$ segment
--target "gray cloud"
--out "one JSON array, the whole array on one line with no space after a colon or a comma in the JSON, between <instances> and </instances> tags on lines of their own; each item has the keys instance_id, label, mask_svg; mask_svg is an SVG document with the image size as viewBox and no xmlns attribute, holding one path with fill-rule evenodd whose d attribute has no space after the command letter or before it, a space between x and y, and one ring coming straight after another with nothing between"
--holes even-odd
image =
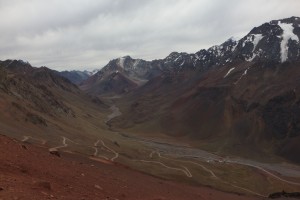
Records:
<instances>
[{"instance_id":1,"label":"gray cloud","mask_svg":"<svg viewBox=\"0 0 300 200\"><path fill-rule=\"evenodd\" d=\"M213 45L221 43L232 36L242 37L254 27L271 20L295 16L300 16L300 1L296 0L230 0L226 1L220 0L84 0L53 0L49 1L41 0L0 0L0 59L22 59L30 61L35 66L45 65L51 68L60 70L65 69L101 68L111 59L126 55L149 60L163 58L173 51L195 52L203 48L207 48Z\"/></svg>"}]
</instances>

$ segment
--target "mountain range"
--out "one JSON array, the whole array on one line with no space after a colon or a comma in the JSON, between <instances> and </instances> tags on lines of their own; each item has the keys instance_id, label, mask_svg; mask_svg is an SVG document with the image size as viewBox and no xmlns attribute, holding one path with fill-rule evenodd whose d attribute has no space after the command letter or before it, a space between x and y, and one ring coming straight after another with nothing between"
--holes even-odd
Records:
<instances>
[{"instance_id":1,"label":"mountain range","mask_svg":"<svg viewBox=\"0 0 300 200\"><path fill-rule=\"evenodd\" d=\"M270 151L296 162L300 162L298 155L300 151L299 144L300 140L299 133L300 122L299 113L299 91L300 31L300 18L295 17L270 21L252 29L249 33L239 40L229 39L223 43L191 54L174 52L165 58L151 61L147 61L140 59L134 59L128 56L112 60L97 73L80 83L79 87L84 91L92 95L125 95L121 101L126 112L112 123L121 128L132 128L137 127L145 132L160 132L175 136L185 136L194 139L210 141L215 148L233 153L246 151L248 155L253 154L262 155ZM141 127L147 127L146 131Z\"/></svg>"},{"instance_id":2,"label":"mountain range","mask_svg":"<svg viewBox=\"0 0 300 200\"><path fill-rule=\"evenodd\" d=\"M209 141L214 148L232 153L246 151L246 155L252 154L263 155L270 151L296 162L300 162L297 154L300 150L299 146L300 138L299 133L300 127L299 86L298 82L300 50L299 40L300 34L300 20L297 16L285 19L270 21L252 29L249 33L239 40L229 39L220 45L213 46L207 50L203 49L193 54L173 52L165 58L151 61L147 61L140 59L134 59L128 56L112 60L104 67L94 74L87 71L56 72L44 67L40 68L35 68L23 61L9 60L1 62L1 88L4 94L27 103L25 107L16 102L11 103L13 110L18 109L27 120L47 125L47 120L35 112L42 112L48 115L63 114L67 116L76 116L71 106L64 102L66 92L82 96L105 96L124 95L120 101L124 111L123 115L111 121L117 127L124 129L135 129L140 130L144 133L158 132L174 136L182 136L202 141ZM98 98L88 97L97 102L102 102ZM28 106L32 107L32 111L27 111Z\"/></svg>"},{"instance_id":3,"label":"mountain range","mask_svg":"<svg viewBox=\"0 0 300 200\"><path fill-rule=\"evenodd\" d=\"M239 186L233 185L243 181L240 176L248 178L251 170L253 182L260 181L268 184L271 176L276 189L283 184L281 179L258 165L229 163L223 166L225 158L236 157L266 162L274 162L300 163L300 18L293 17L284 19L271 21L254 28L242 38L238 40L231 38L221 44L191 54L172 52L166 58L148 61L127 56L111 60L106 66L93 72L85 71L66 71L60 72L43 67L33 67L30 63L19 60L0 61L0 133L24 142L31 142L48 148L50 152L60 157L59 149L63 149L72 156L79 154L106 164L112 164L116 159L124 165L167 179L178 180L195 184L206 184L227 191L244 192L256 195L273 191L271 186L267 189L251 184L250 191L242 182ZM170 157L164 150L174 146L191 152L193 148L214 152L203 160L197 160L196 169L194 160L180 155ZM222 169L236 169L240 174L223 173ZM290 189L298 188L299 184L294 184L293 179L289 179ZM225 181L228 176L228 181L235 180L231 183ZM168 146L163 148L159 145Z\"/></svg>"},{"instance_id":4,"label":"mountain range","mask_svg":"<svg viewBox=\"0 0 300 200\"><path fill-rule=\"evenodd\" d=\"M173 52L170 55L163 59L148 61L140 59L133 59L129 56L122 57L111 61L95 75L88 80L84 81L80 84L83 89L87 89L96 85L102 81L107 83L107 79L112 79L113 74L120 72L119 76L123 76L128 79L129 82L133 82L139 85L147 81L160 75L166 75L179 74L184 71L203 71L217 67L225 66L244 61L247 62L267 62L282 63L288 61L295 61L299 60L299 25L300 21L298 17L292 17L281 20L274 20L270 22L254 28L245 36L242 39L238 40L231 38L220 45L214 46L208 49L203 49L193 54ZM106 84L99 85L102 86Z\"/></svg>"}]
</instances>

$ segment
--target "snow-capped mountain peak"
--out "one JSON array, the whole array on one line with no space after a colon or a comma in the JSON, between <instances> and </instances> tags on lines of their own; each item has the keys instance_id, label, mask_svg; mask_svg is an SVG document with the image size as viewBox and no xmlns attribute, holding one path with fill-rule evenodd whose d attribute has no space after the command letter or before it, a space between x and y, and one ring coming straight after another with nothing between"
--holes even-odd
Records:
<instances>
[{"instance_id":1,"label":"snow-capped mountain peak","mask_svg":"<svg viewBox=\"0 0 300 200\"><path fill-rule=\"evenodd\" d=\"M274 20L254 28L246 35L240 39L233 37L230 38L220 45L215 45L207 49L202 49L196 53L174 52L170 53L166 58L152 61L146 61L139 59L134 59L129 56L122 57L112 60L100 71L96 74L99 80L109 76L110 74L118 72L131 79L138 82L149 80L152 77L158 76L163 74L169 76L178 75L182 72L188 70L204 70L215 67L221 67L237 61L252 62L266 62L270 61L280 63L288 61L288 62L299 61L300 59L300 44L299 40L300 34L300 18L296 17L293 17L280 20ZM228 75L233 72L232 71L228 71Z\"/></svg>"}]
</instances>

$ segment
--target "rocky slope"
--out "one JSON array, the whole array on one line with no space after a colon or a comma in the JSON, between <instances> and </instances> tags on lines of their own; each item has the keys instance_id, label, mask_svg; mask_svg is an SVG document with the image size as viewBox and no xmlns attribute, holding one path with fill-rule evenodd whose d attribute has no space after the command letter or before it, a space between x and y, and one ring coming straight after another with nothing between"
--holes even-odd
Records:
<instances>
[{"instance_id":1,"label":"rocky slope","mask_svg":"<svg viewBox=\"0 0 300 200\"><path fill-rule=\"evenodd\" d=\"M123 166L108 162L99 162L91 160L76 154L63 153L60 157L50 154L46 149L25 143L18 142L1 135L0 136L0 158L1 162L0 169L1 176L0 191L0 198L5 200L16 199L32 200L53 199L67 199L71 200L78 199L130 199L134 200L143 199L170 199L174 200L185 199L226 199L234 200L241 199L259 199L254 197L249 197L233 194L229 194L204 187L193 187L152 177L127 168Z\"/></svg>"},{"instance_id":2,"label":"rocky slope","mask_svg":"<svg viewBox=\"0 0 300 200\"><path fill-rule=\"evenodd\" d=\"M82 117L90 110L97 110L100 114L106 107L99 99L91 97L85 94L75 85L65 78L59 76L56 72L45 67L37 68L33 67L28 63L22 61L12 60L0 61L0 113L0 130L6 131L12 137L21 138L25 135L31 135L45 133L52 133L46 134L42 137L54 137L60 134L76 133L68 128L75 120L78 124L80 120L86 120ZM20 130L26 130L24 132Z\"/></svg>"},{"instance_id":3,"label":"rocky slope","mask_svg":"<svg viewBox=\"0 0 300 200\"><path fill-rule=\"evenodd\" d=\"M72 109L67 106L60 97L52 91L64 91L76 94L80 93L79 89L74 85L68 81L68 80L56 75L52 70L45 68L36 68L32 67L29 63L25 63L21 61L13 60L8 60L0 63L1 73L1 78L0 82L1 88L1 96L8 96L12 99L11 105L17 109L26 113L31 116L30 111L25 111L29 109L37 112L41 112L46 113L49 115L63 114L67 115L74 116ZM22 100L23 105L19 104ZM9 98L3 98L4 100ZM41 118L37 116L36 118Z\"/></svg>"}]
</instances>

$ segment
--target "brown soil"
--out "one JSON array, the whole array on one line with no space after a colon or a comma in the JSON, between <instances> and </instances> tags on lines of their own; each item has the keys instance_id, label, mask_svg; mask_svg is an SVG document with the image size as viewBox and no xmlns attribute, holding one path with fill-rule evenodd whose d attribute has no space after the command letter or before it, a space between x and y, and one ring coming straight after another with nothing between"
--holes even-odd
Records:
<instances>
[{"instance_id":1,"label":"brown soil","mask_svg":"<svg viewBox=\"0 0 300 200\"><path fill-rule=\"evenodd\" d=\"M60 157L49 153L47 149L29 144L16 141L4 136L0 136L0 200L19 200L65 199L75 200L100 199L109 199L113 200L130 199L134 200L149 199L149 200L170 199L174 200L181 199L193 199L216 200L220 199L224 200L259 199L255 197L248 197L226 193L205 187L196 187L159 179L133 170L119 164L92 160L80 155L67 153L60 153Z\"/></svg>"}]
</instances>

